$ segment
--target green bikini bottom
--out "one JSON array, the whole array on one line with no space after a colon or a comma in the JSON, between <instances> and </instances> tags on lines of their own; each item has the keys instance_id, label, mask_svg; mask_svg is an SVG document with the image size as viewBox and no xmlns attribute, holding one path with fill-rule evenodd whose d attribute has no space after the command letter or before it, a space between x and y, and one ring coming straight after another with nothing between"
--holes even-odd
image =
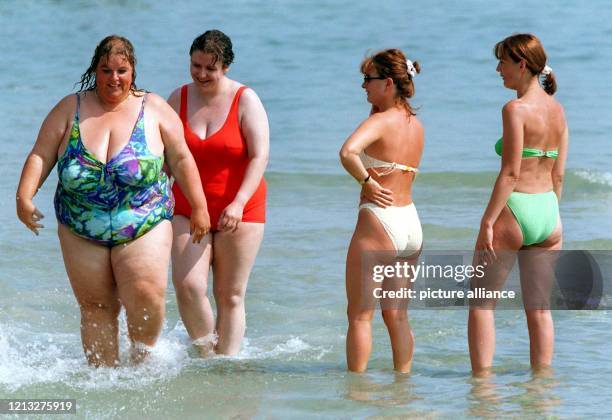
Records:
<instances>
[{"instance_id":1,"label":"green bikini bottom","mask_svg":"<svg viewBox=\"0 0 612 420\"><path fill-rule=\"evenodd\" d=\"M559 215L559 207L557 197L553 190L548 192L531 194L519 192L512 192L507 203L521 229L523 236L523 245L526 246L540 243L547 239L556 227L558 223Z\"/></svg>"}]
</instances>

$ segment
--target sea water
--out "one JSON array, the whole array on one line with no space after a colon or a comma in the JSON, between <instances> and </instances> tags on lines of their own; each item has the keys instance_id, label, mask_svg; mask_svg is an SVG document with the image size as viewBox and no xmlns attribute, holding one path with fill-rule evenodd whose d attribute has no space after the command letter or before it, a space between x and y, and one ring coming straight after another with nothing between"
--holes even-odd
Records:
<instances>
[{"instance_id":1,"label":"sea water","mask_svg":"<svg viewBox=\"0 0 612 420\"><path fill-rule=\"evenodd\" d=\"M416 341L412 375L397 375L392 370L390 344L379 315L374 322L374 346L367 374L347 374L344 353L346 326L343 260L356 218L359 187L340 167L337 153L344 140L369 113L358 65L367 52L397 46L422 65L413 102L426 129L426 145L413 196L423 225L426 249L468 250L473 247L479 223L500 164L492 146L501 134L501 108L514 94L503 87L492 52L493 44L513 32L534 31L545 44L559 87L556 97L565 106L570 132L570 148L561 210L565 248L612 250L612 152L608 139L612 131L610 59L612 6L608 1L516 1L507 3L432 1L327 2L269 1L200 2L7 0L0 3L0 37L2 44L0 67L0 143L3 161L0 168L0 398L75 398L79 417L93 418L314 417L346 418L388 416L439 417L500 416L564 417L611 416L610 314L606 311L554 312L556 331L554 373L546 377L532 375L529 368L529 341L522 311L497 311L496 375L488 380L471 380L467 347L465 310L414 310L409 313ZM197 359L179 317L172 285L167 292L167 315L161 337L149 361L135 368L124 362L118 369L93 369L87 366L80 345L79 314L61 259L51 201L57 178L54 170L35 199L47 225L38 238L16 220L13 200L23 162L35 140L40 123L56 102L71 92L88 65L96 43L111 32L124 35L134 43L138 59L138 86L167 97L176 87L190 81L188 51L192 38L210 28L220 28L232 38L236 57L228 75L254 89L265 104L271 126L271 156L266 178L270 189L265 239L249 282L247 297L248 333L238 356ZM123 314L121 320L121 353L124 361L129 348Z\"/></svg>"}]
</instances>

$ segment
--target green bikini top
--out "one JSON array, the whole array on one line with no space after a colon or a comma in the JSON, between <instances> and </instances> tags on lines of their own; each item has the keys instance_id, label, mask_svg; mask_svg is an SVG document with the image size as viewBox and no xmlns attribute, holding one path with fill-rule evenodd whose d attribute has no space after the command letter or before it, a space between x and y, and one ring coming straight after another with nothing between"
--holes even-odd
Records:
<instances>
[{"instance_id":1,"label":"green bikini top","mask_svg":"<svg viewBox=\"0 0 612 420\"><path fill-rule=\"evenodd\" d=\"M522 153L522 158L537 157L546 157L550 158L557 159L558 155L558 149L546 151L540 149L530 148L523 148ZM495 150L498 155L502 157L502 152L503 138L500 138L495 145Z\"/></svg>"}]
</instances>

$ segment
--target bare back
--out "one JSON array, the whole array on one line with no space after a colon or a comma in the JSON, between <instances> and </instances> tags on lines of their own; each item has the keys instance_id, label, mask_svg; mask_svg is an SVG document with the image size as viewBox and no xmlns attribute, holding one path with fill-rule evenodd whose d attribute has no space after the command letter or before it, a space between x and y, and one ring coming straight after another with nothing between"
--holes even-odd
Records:
<instances>
[{"instance_id":1,"label":"bare back","mask_svg":"<svg viewBox=\"0 0 612 420\"><path fill-rule=\"evenodd\" d=\"M424 128L416 116L407 114L403 109L395 107L376 115L385 117L384 123L379 139L366 148L365 152L372 157L389 162L394 162L417 168L419 167L424 145ZM374 169L367 170L373 178L385 188L389 189L394 193L394 206L402 206L410 204L412 200L411 188L417 174L396 169L386 176L377 176Z\"/></svg>"},{"instance_id":2,"label":"bare back","mask_svg":"<svg viewBox=\"0 0 612 420\"><path fill-rule=\"evenodd\" d=\"M561 105L551 96L538 92L540 94L526 95L519 100L521 116L523 121L523 148L539 149L544 151L559 150L559 159L564 160L566 153L564 139L567 127L563 109ZM520 176L515 188L516 191L535 193L549 191L553 188L552 176L553 170L559 160L543 157L536 158L522 158Z\"/></svg>"}]
</instances>

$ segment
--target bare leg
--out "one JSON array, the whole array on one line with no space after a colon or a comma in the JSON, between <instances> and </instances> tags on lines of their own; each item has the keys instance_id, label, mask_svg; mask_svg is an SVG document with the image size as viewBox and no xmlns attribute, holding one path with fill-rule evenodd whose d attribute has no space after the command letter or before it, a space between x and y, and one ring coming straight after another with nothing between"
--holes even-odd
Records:
<instances>
[{"instance_id":1,"label":"bare leg","mask_svg":"<svg viewBox=\"0 0 612 420\"><path fill-rule=\"evenodd\" d=\"M111 267L111 249L74 235L65 225L58 224L58 232L66 270L74 293L80 308L81 316L81 335L83 347L89 364L97 367L102 366L116 366L119 360L118 351L118 322L117 318L120 310L120 304Z\"/></svg>"},{"instance_id":2,"label":"bare leg","mask_svg":"<svg viewBox=\"0 0 612 420\"><path fill-rule=\"evenodd\" d=\"M397 310L383 310L382 312L384 321L389 333L392 348L394 369L400 372L405 373L410 372L412 362L414 346L414 337L409 322L406 310L399 309Z\"/></svg>"},{"instance_id":3,"label":"bare leg","mask_svg":"<svg viewBox=\"0 0 612 420\"><path fill-rule=\"evenodd\" d=\"M381 299L382 315L389 334L393 355L394 370L404 373L410 373L414 348L414 337L410 325L407 312L408 304L408 299L393 298L395 299ZM413 283L407 278L396 278L386 282L384 289L399 292L403 288L411 288ZM418 254L417 256L404 261L411 265L416 265L418 260ZM386 285L390 282L390 286Z\"/></svg>"},{"instance_id":4,"label":"bare leg","mask_svg":"<svg viewBox=\"0 0 612 420\"><path fill-rule=\"evenodd\" d=\"M366 370L372 347L371 332L371 322L375 309L371 303L371 292L364 285L362 261L365 253L376 251L393 251L394 247L386 232L374 214L366 209L362 209L359 214L355 231L348 249L346 265L346 288L348 303L347 309L348 325L346 348L347 366L349 371L362 372Z\"/></svg>"},{"instance_id":5,"label":"bare leg","mask_svg":"<svg viewBox=\"0 0 612 420\"><path fill-rule=\"evenodd\" d=\"M519 261L521 272L521 282L525 304L525 309L530 341L530 360L532 369L537 370L545 369L551 366L554 346L554 327L549 306L549 299L554 277L554 271L555 251L560 250L562 245L562 229L560 224L546 241L536 246L529 247L527 252L521 254Z\"/></svg>"},{"instance_id":6,"label":"bare leg","mask_svg":"<svg viewBox=\"0 0 612 420\"><path fill-rule=\"evenodd\" d=\"M499 259L492 265L487 267L485 276L479 281L472 280L474 285L484 287L488 290L501 290L506 279L513 266L515 259L514 252L521 248L523 239L520 228L507 205L502 211L494 226L494 232L493 247L497 252ZM471 304L468 321L468 342L473 376L485 376L490 373L495 349L495 340L494 301Z\"/></svg>"},{"instance_id":7,"label":"bare leg","mask_svg":"<svg viewBox=\"0 0 612 420\"><path fill-rule=\"evenodd\" d=\"M189 231L190 227L189 220L185 217L177 215L172 222L173 230L172 259L172 278L177 298L179 311L183 322L191 339L196 340L208 337L214 332L214 317L211 305L207 295L207 286L212 256L212 233L207 234L199 244L192 242ZM210 340L205 343L198 344L194 343L199 348L202 355L206 355L213 350L214 341Z\"/></svg>"},{"instance_id":8,"label":"bare leg","mask_svg":"<svg viewBox=\"0 0 612 420\"><path fill-rule=\"evenodd\" d=\"M158 225L141 237L124 245L119 245L112 248L111 255L112 264L120 299L126 309L129 336L133 346L133 353L132 358L135 363L141 361L148 353L146 346L153 346L160 334L163 322L165 309L165 291L167 283L169 261L172 237L172 228L169 221L162 221Z\"/></svg>"},{"instance_id":9,"label":"bare leg","mask_svg":"<svg viewBox=\"0 0 612 420\"><path fill-rule=\"evenodd\" d=\"M218 338L216 352L221 354L234 355L239 352L246 328L245 313L245 295L248 281L258 250L263 238L264 230L264 223L251 223L241 222L236 232L215 232L213 239L213 292L217 308L217 318L216 327Z\"/></svg>"}]
</instances>

